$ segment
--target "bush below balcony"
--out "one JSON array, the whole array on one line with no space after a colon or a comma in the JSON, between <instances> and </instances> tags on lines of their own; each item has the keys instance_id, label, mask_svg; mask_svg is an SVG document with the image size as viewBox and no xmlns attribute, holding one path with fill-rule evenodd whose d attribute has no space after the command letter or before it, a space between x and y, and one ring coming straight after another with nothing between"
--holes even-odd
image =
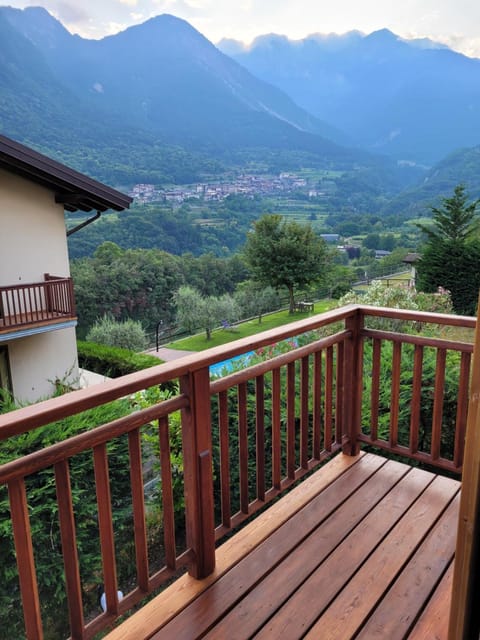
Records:
<instances>
[{"instance_id":1,"label":"bush below balcony","mask_svg":"<svg viewBox=\"0 0 480 640\"><path fill-rule=\"evenodd\" d=\"M77 345L78 349L79 366L83 368L108 377L115 378L148 368L163 363L157 357L146 354L133 352L126 349L115 347L111 347L91 342L78 341Z\"/></svg>"}]
</instances>

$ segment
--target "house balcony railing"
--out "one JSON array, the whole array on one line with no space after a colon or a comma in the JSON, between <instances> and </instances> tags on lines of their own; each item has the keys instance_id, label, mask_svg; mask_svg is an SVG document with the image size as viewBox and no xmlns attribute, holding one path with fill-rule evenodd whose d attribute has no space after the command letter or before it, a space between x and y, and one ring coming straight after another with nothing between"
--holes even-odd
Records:
<instances>
[{"instance_id":1,"label":"house balcony railing","mask_svg":"<svg viewBox=\"0 0 480 640\"><path fill-rule=\"evenodd\" d=\"M37 545L41 526L47 527L50 566L63 565L65 609L72 638L91 638L133 608L184 567L197 579L214 572L217 542L337 452L354 455L365 445L457 476L461 474L468 399L474 318L354 305L341 308L225 345L0 416L0 439L4 443L48 425L114 402L123 403L121 416L38 450L32 449L0 466L0 484L8 487L12 531L18 568L18 608L21 596L27 638L42 639L48 595L36 577L45 572ZM250 366L216 379L209 375L210 365L253 351L260 356L249 361ZM38 519L32 504L34 490L48 485L54 504L45 523ZM145 495L152 454L159 467L156 526L152 525L151 500ZM86 530L90 543L94 537L99 561L92 569L84 557ZM169 397L153 404L146 401L149 391L156 394L159 386L169 386ZM119 451L124 450L129 470L128 493L124 488L126 468L118 469ZM106 611L99 613L96 588L101 583L106 595ZM84 500L90 500L90 530L79 514ZM127 546L134 566L129 575L124 565ZM129 526L119 527L119 512L128 513ZM272 358L261 360L260 353L271 350ZM79 487L79 469L86 475ZM95 598L96 614L90 613Z\"/></svg>"},{"instance_id":2,"label":"house balcony railing","mask_svg":"<svg viewBox=\"0 0 480 640\"><path fill-rule=\"evenodd\" d=\"M43 282L22 284L0 287L0 334L30 328L63 322L76 318L75 304L72 279L45 274Z\"/></svg>"}]
</instances>

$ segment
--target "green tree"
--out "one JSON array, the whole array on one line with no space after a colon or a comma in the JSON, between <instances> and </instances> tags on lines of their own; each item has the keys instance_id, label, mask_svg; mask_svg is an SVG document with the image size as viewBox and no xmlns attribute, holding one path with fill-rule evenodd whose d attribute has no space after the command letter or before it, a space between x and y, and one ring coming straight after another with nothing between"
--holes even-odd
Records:
<instances>
[{"instance_id":1,"label":"green tree","mask_svg":"<svg viewBox=\"0 0 480 640\"><path fill-rule=\"evenodd\" d=\"M264 287L250 280L248 280L239 284L235 292L234 297L241 311L242 318L257 316L260 324L263 314L276 309L280 308L280 299L277 292L271 287Z\"/></svg>"},{"instance_id":2,"label":"green tree","mask_svg":"<svg viewBox=\"0 0 480 640\"><path fill-rule=\"evenodd\" d=\"M146 334L140 322L129 319L122 321L115 321L112 316L105 314L101 319L97 320L87 335L87 341L105 345L113 347L117 347L137 352L145 349L148 343Z\"/></svg>"},{"instance_id":3,"label":"green tree","mask_svg":"<svg viewBox=\"0 0 480 640\"><path fill-rule=\"evenodd\" d=\"M88 330L96 320L107 313L117 320L131 319L140 321L147 331L153 331L158 321L162 320L166 325L174 320L173 294L184 282L180 258L155 249L147 250L124 250L109 241L98 248L93 258L86 258L72 262L71 270L74 283L79 320L79 337L84 338Z\"/></svg>"},{"instance_id":4,"label":"green tree","mask_svg":"<svg viewBox=\"0 0 480 640\"><path fill-rule=\"evenodd\" d=\"M214 328L218 326L224 321L230 323L238 319L239 315L238 307L233 297L227 294L218 297L212 296L203 296L196 290L188 286L182 286L176 293L175 298L177 309L177 323L188 332L192 333L197 329L201 328L205 330L207 340L211 339L211 333Z\"/></svg>"},{"instance_id":5,"label":"green tree","mask_svg":"<svg viewBox=\"0 0 480 640\"><path fill-rule=\"evenodd\" d=\"M455 312L463 314L474 314L480 285L480 242L477 236L478 225L476 210L479 200L468 203L468 196L465 191L465 186L461 184L455 187L453 197L443 198L441 207L432 207L433 225L416 224L428 238L422 252L422 258L418 264L417 287L426 292L432 292L442 288L450 291Z\"/></svg>"},{"instance_id":6,"label":"green tree","mask_svg":"<svg viewBox=\"0 0 480 640\"><path fill-rule=\"evenodd\" d=\"M253 231L248 234L245 249L245 257L255 280L262 284L271 286L276 289L284 287L288 290L290 314L294 312L294 292L297 287L304 287L317 283L322 279L325 269L327 252L325 242L317 236L310 225L302 225L295 222L286 221L279 215L265 215L255 222Z\"/></svg>"}]
</instances>

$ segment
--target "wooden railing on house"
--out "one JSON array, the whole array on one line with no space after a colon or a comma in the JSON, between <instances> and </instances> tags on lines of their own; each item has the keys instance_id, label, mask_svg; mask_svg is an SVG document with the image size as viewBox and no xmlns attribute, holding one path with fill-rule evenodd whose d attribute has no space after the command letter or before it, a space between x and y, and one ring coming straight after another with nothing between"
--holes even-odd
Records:
<instances>
[{"instance_id":1,"label":"wooden railing on house","mask_svg":"<svg viewBox=\"0 0 480 640\"><path fill-rule=\"evenodd\" d=\"M40 325L51 322L59 322L76 317L73 287L72 279L53 276L46 273L44 282L22 284L0 287L0 332Z\"/></svg>"},{"instance_id":2,"label":"wooden railing on house","mask_svg":"<svg viewBox=\"0 0 480 640\"><path fill-rule=\"evenodd\" d=\"M473 318L359 306L355 305L332 311L172 362L0 416L0 442L114 401L123 403L124 416L0 465L0 485L7 485L27 638L42 639L43 592L38 586L29 492L38 480L55 486L55 518L48 520L53 543L49 552L63 561L70 630L72 638L92 638L185 566L194 577L204 577L215 569L215 543L338 450L354 455L362 443L456 474L461 473L472 341L459 342L448 335L451 328L470 330L476 325ZM94 497L100 564L86 576L82 556L83 544L77 543L86 525L78 522L79 502L91 493ZM117 548L115 509L129 512L134 569L128 577L120 567L123 548ZM152 534L151 502L145 498L145 471L153 455L158 458L159 494L155 499L161 518L161 538ZM212 380L209 365L253 351L257 354L249 367ZM125 477L125 469L114 471L120 444L127 450L131 492L127 499L117 491L116 478ZM104 584L106 611L93 617L85 603L95 582ZM172 383L177 386L168 398L149 406L145 390ZM89 484L72 490L72 475L79 465L86 468L85 456L93 470ZM259 355L267 350L272 357L263 361ZM419 327L434 329L418 334ZM126 594L119 601L118 590Z\"/></svg>"}]
</instances>

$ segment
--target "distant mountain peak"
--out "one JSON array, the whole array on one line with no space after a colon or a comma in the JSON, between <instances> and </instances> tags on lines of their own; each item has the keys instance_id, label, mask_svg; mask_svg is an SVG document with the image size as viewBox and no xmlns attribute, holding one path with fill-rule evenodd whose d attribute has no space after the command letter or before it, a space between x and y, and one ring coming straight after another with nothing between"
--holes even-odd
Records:
<instances>
[{"instance_id":1,"label":"distant mountain peak","mask_svg":"<svg viewBox=\"0 0 480 640\"><path fill-rule=\"evenodd\" d=\"M399 38L397 35L387 28L383 28L374 31L367 35L367 39L372 39L390 41L395 41Z\"/></svg>"},{"instance_id":2,"label":"distant mountain peak","mask_svg":"<svg viewBox=\"0 0 480 640\"><path fill-rule=\"evenodd\" d=\"M65 28L61 22L48 12L45 8L38 6L27 7L23 9L18 9L8 6L4 7L0 7L0 11L6 18L10 24L33 43L53 48L57 45L59 41L64 42L72 38L72 34Z\"/></svg>"},{"instance_id":3,"label":"distant mountain peak","mask_svg":"<svg viewBox=\"0 0 480 640\"><path fill-rule=\"evenodd\" d=\"M227 55L232 56L241 53L247 49L247 45L243 42L238 40L227 38L223 38L216 43L217 48L221 51Z\"/></svg>"}]
</instances>

